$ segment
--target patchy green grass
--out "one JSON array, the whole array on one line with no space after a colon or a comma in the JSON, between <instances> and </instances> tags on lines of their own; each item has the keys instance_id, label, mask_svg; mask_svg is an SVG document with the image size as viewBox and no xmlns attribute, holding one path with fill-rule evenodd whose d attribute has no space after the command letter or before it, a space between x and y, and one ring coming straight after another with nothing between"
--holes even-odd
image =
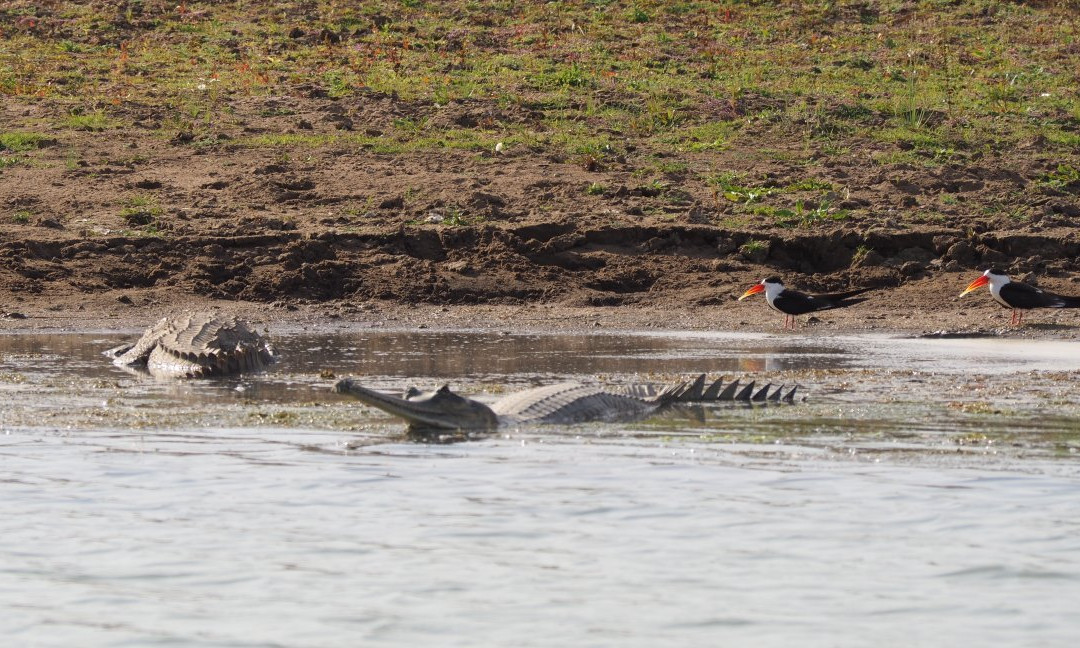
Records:
<instances>
[{"instance_id":1,"label":"patchy green grass","mask_svg":"<svg viewBox=\"0 0 1080 648\"><path fill-rule=\"evenodd\" d=\"M385 135L257 134L224 145L251 147L354 146L388 154L441 149L490 152L496 143L572 159L585 168L603 169L631 142L638 151L706 155L742 146L782 159L801 149L834 157L873 147L877 164L947 165L960 156L1009 152L1022 142L1038 141L1043 154L1075 157L1080 141L1080 102L1074 89L1080 62L1080 1L1018 2L999 0L896 2L723 2L636 0L588 0L512 3L501 0L378 0L360 3L279 1L271 3L125 3L123 11L103 12L92 3L65 1L34 4L32 21L21 20L30 10L18 4L0 11L6 45L0 53L0 93L63 109L62 128L100 132L121 126L126 106L165 107L162 131L191 130L202 147L221 144L203 133L227 122L236 103L252 97L322 96L354 105L368 97L391 97L416 109ZM493 118L479 127L432 126L420 115L459 103L492 108ZM289 106L263 110L266 116L292 114ZM758 200L748 194L735 197L740 203Z\"/></svg>"},{"instance_id":2,"label":"patchy green grass","mask_svg":"<svg viewBox=\"0 0 1080 648\"><path fill-rule=\"evenodd\" d=\"M824 192L828 192L833 190L833 186L831 183L811 178L807 178L787 185L783 188L787 191L801 191Z\"/></svg>"},{"instance_id":3,"label":"patchy green grass","mask_svg":"<svg viewBox=\"0 0 1080 648\"><path fill-rule=\"evenodd\" d=\"M1044 137L1058 148L1065 148L1080 149L1080 133L1076 132L1066 132L1053 128L1049 128L1044 131Z\"/></svg>"},{"instance_id":4,"label":"patchy green grass","mask_svg":"<svg viewBox=\"0 0 1080 648\"><path fill-rule=\"evenodd\" d=\"M824 201L820 205L814 206L808 205L801 201L797 201L793 207L776 209L768 208L764 212L775 218L778 224L784 227L810 227L814 225L847 219L850 215L848 210L834 209L828 201Z\"/></svg>"},{"instance_id":5,"label":"patchy green grass","mask_svg":"<svg viewBox=\"0 0 1080 648\"><path fill-rule=\"evenodd\" d=\"M739 250L741 254L748 258L753 258L763 254L768 251L769 246L768 242L755 239L751 239L739 247Z\"/></svg>"},{"instance_id":6,"label":"patchy green grass","mask_svg":"<svg viewBox=\"0 0 1080 648\"><path fill-rule=\"evenodd\" d=\"M355 141L355 136L342 136L331 134L265 134L238 139L233 141L231 145L240 147L253 148L311 148L353 142Z\"/></svg>"},{"instance_id":7,"label":"patchy green grass","mask_svg":"<svg viewBox=\"0 0 1080 648\"><path fill-rule=\"evenodd\" d=\"M98 110L86 114L78 113L74 113L66 117L60 121L60 125L65 128L76 130L91 131L102 131L120 126L123 122L110 118L104 111Z\"/></svg>"},{"instance_id":8,"label":"patchy green grass","mask_svg":"<svg viewBox=\"0 0 1080 648\"><path fill-rule=\"evenodd\" d=\"M0 133L0 150L12 152L22 152L40 148L48 144L51 140L46 136L42 134L29 132L8 132L6 133Z\"/></svg>"},{"instance_id":9,"label":"patchy green grass","mask_svg":"<svg viewBox=\"0 0 1080 648\"><path fill-rule=\"evenodd\" d=\"M732 202L745 204L759 202L774 192L773 188L745 186L741 183L741 174L733 172L725 172L708 179L708 183L715 187L718 196Z\"/></svg>"},{"instance_id":10,"label":"patchy green grass","mask_svg":"<svg viewBox=\"0 0 1080 648\"><path fill-rule=\"evenodd\" d=\"M152 196L137 195L130 197L124 201L125 206L120 210L119 215L126 224L133 227L142 227L145 233L156 233L156 221L163 212L156 198Z\"/></svg>"},{"instance_id":11,"label":"patchy green grass","mask_svg":"<svg viewBox=\"0 0 1080 648\"><path fill-rule=\"evenodd\" d=\"M677 130L670 136L662 140L678 151L700 152L725 150L731 146L732 135L736 131L736 127L730 123L724 122L715 122L703 124L690 124Z\"/></svg>"},{"instance_id":12,"label":"patchy green grass","mask_svg":"<svg viewBox=\"0 0 1080 648\"><path fill-rule=\"evenodd\" d=\"M1046 186L1057 189L1062 189L1074 186L1080 186L1080 169L1066 164L1059 164L1055 171L1044 174L1040 181L1040 183Z\"/></svg>"}]
</instances>

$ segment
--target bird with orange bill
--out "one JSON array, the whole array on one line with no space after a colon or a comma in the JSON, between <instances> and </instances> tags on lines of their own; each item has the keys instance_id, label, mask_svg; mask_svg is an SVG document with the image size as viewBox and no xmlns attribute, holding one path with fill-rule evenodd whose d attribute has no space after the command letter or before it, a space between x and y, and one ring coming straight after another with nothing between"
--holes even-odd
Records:
<instances>
[{"instance_id":1,"label":"bird with orange bill","mask_svg":"<svg viewBox=\"0 0 1080 648\"><path fill-rule=\"evenodd\" d=\"M1010 324L1015 326L1021 324L1025 310L1036 308L1080 308L1080 297L1061 296L1009 278L1002 269L992 268L985 271L981 276L970 283L960 295L961 297L987 284L992 298L1004 307L1012 309Z\"/></svg>"},{"instance_id":2,"label":"bird with orange bill","mask_svg":"<svg viewBox=\"0 0 1080 648\"><path fill-rule=\"evenodd\" d=\"M852 299L873 289L865 288L836 293L812 295L785 288L781 280L775 277L768 277L748 289L739 297L739 301L756 294L764 292L769 307L785 315L783 328L794 330L796 326L796 316L812 312L845 307L866 301L867 298Z\"/></svg>"}]
</instances>

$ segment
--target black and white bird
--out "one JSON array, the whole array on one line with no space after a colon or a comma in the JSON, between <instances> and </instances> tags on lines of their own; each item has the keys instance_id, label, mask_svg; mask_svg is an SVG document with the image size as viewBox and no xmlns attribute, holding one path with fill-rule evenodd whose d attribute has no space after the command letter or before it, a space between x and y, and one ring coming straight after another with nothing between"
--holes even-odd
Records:
<instances>
[{"instance_id":1,"label":"black and white bird","mask_svg":"<svg viewBox=\"0 0 1080 648\"><path fill-rule=\"evenodd\" d=\"M770 308L785 314L784 328L795 329L796 316L817 311L845 307L866 301L867 298L851 299L856 296L873 289L865 288L837 293L812 295L785 288L781 280L775 277L768 277L748 289L739 297L740 301L755 294L763 292Z\"/></svg>"},{"instance_id":2,"label":"black and white bird","mask_svg":"<svg viewBox=\"0 0 1080 648\"><path fill-rule=\"evenodd\" d=\"M983 275L971 282L960 295L961 297L985 285L989 285L989 290L994 300L1003 306L1012 309L1010 325L1019 325L1022 321L1024 311L1033 308L1080 308L1080 297L1071 297L1054 294L1024 283L1012 280L1000 269L992 268L985 271Z\"/></svg>"}]
</instances>

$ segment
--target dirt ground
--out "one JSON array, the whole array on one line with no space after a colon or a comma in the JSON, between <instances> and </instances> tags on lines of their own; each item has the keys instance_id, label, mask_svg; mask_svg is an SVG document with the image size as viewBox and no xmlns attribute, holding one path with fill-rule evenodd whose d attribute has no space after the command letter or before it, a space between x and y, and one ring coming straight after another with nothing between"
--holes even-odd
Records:
<instances>
[{"instance_id":1,"label":"dirt ground","mask_svg":"<svg viewBox=\"0 0 1080 648\"><path fill-rule=\"evenodd\" d=\"M983 290L958 300L959 293L985 267L1001 265L1013 276L1063 294L1080 294L1080 239L1073 225L1080 212L1074 189L1030 191L1039 216L1020 221L982 208L1024 195L1056 162L1039 153L1037 141L1006 156L927 167L871 165L872 149L816 166L742 148L685 156L678 168L644 182L645 151L597 167L526 149L481 153L455 150L387 155L344 144L288 148L234 145L259 133L335 133L345 129L377 134L393 120L405 116L467 124L534 119L530 114L493 113L490 105L459 102L441 107L374 95L346 100L302 96L235 100L213 143L194 146L184 132L163 139L159 116L152 107L124 106L130 126L99 133L65 131L22 164L4 168L0 181L0 330L140 328L165 313L199 307L234 311L279 329L319 326L462 326L507 329L657 328L778 331L782 316L767 309L761 297L735 302L745 289L769 274L783 277L787 285L811 292L876 287L868 302L800 321L812 331L963 331L1003 329L1009 317ZM702 180L708 170L735 169L768 187L811 175L838 188L832 199L852 216L842 221L790 227L740 214ZM1014 335L1076 338L1080 329L1080 310L1033 312ZM0 108L0 121L17 125L53 117L47 104L8 98ZM929 204L938 217L920 220Z\"/></svg>"}]
</instances>

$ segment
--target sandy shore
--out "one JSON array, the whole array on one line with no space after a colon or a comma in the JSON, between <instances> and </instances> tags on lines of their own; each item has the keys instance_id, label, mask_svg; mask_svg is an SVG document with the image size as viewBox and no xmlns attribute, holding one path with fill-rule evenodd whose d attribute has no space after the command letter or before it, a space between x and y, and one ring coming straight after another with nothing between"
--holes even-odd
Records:
<instances>
[{"instance_id":1,"label":"sandy shore","mask_svg":"<svg viewBox=\"0 0 1080 648\"><path fill-rule=\"evenodd\" d=\"M1009 327L1009 311L996 305L984 291L958 299L966 274L948 281L918 282L871 293L868 301L854 306L800 317L797 331L782 331L782 315L767 308L764 299L758 296L739 302L734 292L717 305L677 307L646 304L609 307L579 307L556 304L495 305L409 305L379 301L337 301L309 304L220 301L187 295L175 300L165 291L126 292L109 295L28 296L5 305L0 323L1 332L72 332L94 330L139 330L165 315L194 310L213 310L235 314L281 334L300 331L376 328L395 329L479 329L483 330L588 332L634 330L738 331L820 336L867 333L921 335L937 332L997 335L1036 339L1080 339L1080 310L1043 310L1028 312L1021 327Z\"/></svg>"}]
</instances>

